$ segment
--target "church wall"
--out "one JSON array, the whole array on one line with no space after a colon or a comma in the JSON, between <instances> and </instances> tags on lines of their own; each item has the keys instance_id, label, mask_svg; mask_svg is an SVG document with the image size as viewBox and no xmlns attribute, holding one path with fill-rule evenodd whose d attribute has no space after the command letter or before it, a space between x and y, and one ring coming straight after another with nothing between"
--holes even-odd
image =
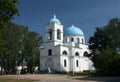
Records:
<instances>
[{"instance_id":1,"label":"church wall","mask_svg":"<svg viewBox=\"0 0 120 82\"><path fill-rule=\"evenodd\" d=\"M73 63L74 67L73 65L74 69L72 69L76 72L80 72L80 58L78 57L74 57L74 65ZM77 66L77 62L78 60L78 64Z\"/></svg>"},{"instance_id":2,"label":"church wall","mask_svg":"<svg viewBox=\"0 0 120 82\"><path fill-rule=\"evenodd\" d=\"M61 72L69 72L70 70L70 66L69 57L67 56L62 56L60 57L61 63ZM66 65L65 67L64 62L66 59Z\"/></svg>"},{"instance_id":3,"label":"church wall","mask_svg":"<svg viewBox=\"0 0 120 82\"><path fill-rule=\"evenodd\" d=\"M90 50L89 50L87 45L82 44L78 44L81 46L79 48L75 47L75 51L80 53L80 56L83 57L84 57L84 53L86 52L90 53Z\"/></svg>"},{"instance_id":4,"label":"church wall","mask_svg":"<svg viewBox=\"0 0 120 82\"><path fill-rule=\"evenodd\" d=\"M82 51L82 49L80 48L76 48L75 46L74 51L74 53L73 53L75 57L75 53L78 52L79 53L79 57L84 55L81 54L83 54Z\"/></svg>"},{"instance_id":5,"label":"church wall","mask_svg":"<svg viewBox=\"0 0 120 82\"><path fill-rule=\"evenodd\" d=\"M81 68L80 66L81 71L90 70L89 67L89 60L86 56L86 58L82 58L81 56L80 60Z\"/></svg>"},{"instance_id":6,"label":"church wall","mask_svg":"<svg viewBox=\"0 0 120 82\"><path fill-rule=\"evenodd\" d=\"M45 63L46 59L42 57L40 57L40 70L43 71L44 70L48 70L46 69L45 68Z\"/></svg>"},{"instance_id":7,"label":"church wall","mask_svg":"<svg viewBox=\"0 0 120 82\"><path fill-rule=\"evenodd\" d=\"M69 67L70 69L69 64L70 66L69 61L69 48L65 46L62 46L61 44L60 49L60 54L61 54L60 58L61 68L61 72L65 71L69 71L70 70ZM67 55L63 54L63 51L66 51L67 53ZM64 65L64 60L66 60L66 68Z\"/></svg>"},{"instance_id":8,"label":"church wall","mask_svg":"<svg viewBox=\"0 0 120 82\"><path fill-rule=\"evenodd\" d=\"M48 33L50 29L51 30L53 31L54 30L54 29L50 27L54 27L54 24L50 24L46 26L46 31L45 29L46 37L46 42L51 41L48 39L49 35ZM53 32L52 33L52 39L53 37Z\"/></svg>"},{"instance_id":9,"label":"church wall","mask_svg":"<svg viewBox=\"0 0 120 82\"><path fill-rule=\"evenodd\" d=\"M51 43L47 43L47 47L46 45L45 49L41 50L41 54L42 53L44 57L45 55L47 59L47 55L49 58L47 50L50 49L54 50L53 51L53 56L50 56L53 58L54 66L53 64L54 70L59 71L72 71L79 72L84 70L88 70L89 68L89 64L87 60L87 58L83 57L84 52L87 51L86 47L80 48L71 47L69 48L65 46L60 45L56 46L51 45ZM65 55L67 56L63 55L63 51L66 50L67 51L67 55ZM66 59L67 65L68 66L64 67L64 61ZM76 68L76 60L78 60L79 64L78 68L77 66ZM75 52L79 52L79 56L75 56ZM70 58L72 57L72 53L74 58L75 59ZM46 62L44 60L46 60L42 58L43 60L43 62ZM59 58L60 54L62 56ZM72 48L72 52L70 52L71 50ZM58 54L59 56L57 56Z\"/></svg>"},{"instance_id":10,"label":"church wall","mask_svg":"<svg viewBox=\"0 0 120 82\"><path fill-rule=\"evenodd\" d=\"M53 63L54 61L53 67L53 71L59 71L60 69L60 57L59 56L55 56L54 58L53 56Z\"/></svg>"},{"instance_id":11,"label":"church wall","mask_svg":"<svg viewBox=\"0 0 120 82\"><path fill-rule=\"evenodd\" d=\"M60 70L60 60L59 56L52 56L50 57L41 57L40 60L40 70L43 71L47 71L48 69L49 68L54 71L56 71Z\"/></svg>"},{"instance_id":12,"label":"church wall","mask_svg":"<svg viewBox=\"0 0 120 82\"><path fill-rule=\"evenodd\" d=\"M64 42L70 42L81 43L85 44L85 41L84 36L65 36L64 38ZM73 38L73 41L71 41L71 38ZM79 42L78 40L79 37ZM82 39L83 39L83 40L82 41Z\"/></svg>"},{"instance_id":13,"label":"church wall","mask_svg":"<svg viewBox=\"0 0 120 82\"><path fill-rule=\"evenodd\" d=\"M55 46L51 43L46 43L45 48L41 49L41 53L40 51L42 57L43 56L48 56L48 50L51 49L52 51L52 55L59 55L60 51L60 50L59 46Z\"/></svg>"},{"instance_id":14,"label":"church wall","mask_svg":"<svg viewBox=\"0 0 120 82\"><path fill-rule=\"evenodd\" d=\"M55 45L62 44L62 43L60 43L60 42L63 42L63 25L60 24L56 24L56 23L49 24L46 26L46 42L49 42L49 41L58 41L54 43ZM48 36L49 36L48 31L51 29L52 30L52 39L51 40L48 40ZM60 39L57 39L57 30L59 29L60 30ZM58 42L59 41L59 42Z\"/></svg>"},{"instance_id":15,"label":"church wall","mask_svg":"<svg viewBox=\"0 0 120 82\"><path fill-rule=\"evenodd\" d=\"M67 51L67 55L69 55L69 48L65 46L62 46L61 44L60 49L60 54L63 55L63 51Z\"/></svg>"},{"instance_id":16,"label":"church wall","mask_svg":"<svg viewBox=\"0 0 120 82\"><path fill-rule=\"evenodd\" d=\"M41 49L40 56L40 70L44 70L44 71L48 69L48 66L46 65L48 62L52 62L52 64L51 69L55 71L61 70L60 69L60 56L59 58L60 54L60 46L54 46L53 44L49 43L47 43L45 47L46 48ZM52 54L50 57L48 54L48 50L51 49L52 50ZM47 60L51 59L50 60L50 61ZM41 67L41 65L42 65L42 66Z\"/></svg>"}]
</instances>

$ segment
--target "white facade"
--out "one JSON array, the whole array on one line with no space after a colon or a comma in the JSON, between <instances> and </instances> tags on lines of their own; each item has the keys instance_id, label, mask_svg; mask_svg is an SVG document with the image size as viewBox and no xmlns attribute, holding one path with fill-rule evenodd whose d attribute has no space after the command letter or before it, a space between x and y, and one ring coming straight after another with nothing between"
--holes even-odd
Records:
<instances>
[{"instance_id":1,"label":"white facade","mask_svg":"<svg viewBox=\"0 0 120 82\"><path fill-rule=\"evenodd\" d=\"M46 39L44 47L41 48L40 53L40 69L41 71L45 71L49 69L50 67L51 71L64 72L70 72L72 71L77 72L81 72L91 70L93 70L93 64L91 60L89 59L88 55L90 52L88 48L88 45L85 44L85 39L83 33L81 33L77 30L76 29L75 31L76 27L72 26L72 30L66 31L67 34L66 35L64 30L63 32L63 26L58 19L57 19L55 15L54 18L50 19L50 20L46 26ZM71 31L73 30L74 32Z\"/></svg>"}]
</instances>

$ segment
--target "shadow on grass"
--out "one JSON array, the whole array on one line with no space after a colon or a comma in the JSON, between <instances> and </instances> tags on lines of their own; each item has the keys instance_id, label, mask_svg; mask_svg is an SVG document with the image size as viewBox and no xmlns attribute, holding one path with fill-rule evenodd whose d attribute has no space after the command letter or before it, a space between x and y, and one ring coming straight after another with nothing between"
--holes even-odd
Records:
<instances>
[{"instance_id":1,"label":"shadow on grass","mask_svg":"<svg viewBox=\"0 0 120 82\"><path fill-rule=\"evenodd\" d=\"M86 76L80 77L82 76L78 77L74 77L71 79L77 80L90 81L105 82L120 82L120 77L98 77Z\"/></svg>"}]
</instances>

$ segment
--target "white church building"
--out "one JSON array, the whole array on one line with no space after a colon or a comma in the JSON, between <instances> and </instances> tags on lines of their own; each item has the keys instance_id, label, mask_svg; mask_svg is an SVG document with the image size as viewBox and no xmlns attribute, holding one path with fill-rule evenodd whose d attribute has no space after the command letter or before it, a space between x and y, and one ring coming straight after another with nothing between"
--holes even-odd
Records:
<instances>
[{"instance_id":1,"label":"white church building","mask_svg":"<svg viewBox=\"0 0 120 82\"><path fill-rule=\"evenodd\" d=\"M91 60L90 60L88 56L89 56L90 50L88 49L88 45L85 44L85 39L83 31L79 28L73 25L69 27L65 30L63 29L64 27L61 23L56 17L56 15L54 15L54 17L50 19L48 23L47 23L45 28L46 40L44 46L45 47L41 47L40 52L40 71L44 71L48 70L48 67L51 71L64 72L81 72L85 71L94 70L93 64Z\"/></svg>"}]
</instances>

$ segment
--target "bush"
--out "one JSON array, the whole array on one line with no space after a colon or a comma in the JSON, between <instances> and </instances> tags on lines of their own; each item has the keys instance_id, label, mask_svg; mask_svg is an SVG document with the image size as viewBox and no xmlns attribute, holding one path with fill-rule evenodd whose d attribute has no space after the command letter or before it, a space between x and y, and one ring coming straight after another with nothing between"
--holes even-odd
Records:
<instances>
[{"instance_id":1,"label":"bush","mask_svg":"<svg viewBox=\"0 0 120 82\"><path fill-rule=\"evenodd\" d=\"M119 71L120 66L120 62L119 64L120 58L120 53L119 55L116 51L112 50L102 50L99 54L95 54L92 59L94 63L95 68L96 68L98 73L100 73L104 75L120 75L120 69Z\"/></svg>"},{"instance_id":2,"label":"bush","mask_svg":"<svg viewBox=\"0 0 120 82\"><path fill-rule=\"evenodd\" d=\"M21 74L26 74L26 69L22 69L21 72Z\"/></svg>"},{"instance_id":3,"label":"bush","mask_svg":"<svg viewBox=\"0 0 120 82\"><path fill-rule=\"evenodd\" d=\"M73 74L73 72L72 72L67 73L71 76L86 76L87 74L87 76L93 74L89 71L83 71L85 72L80 72L76 73L75 71L74 75Z\"/></svg>"}]
</instances>

